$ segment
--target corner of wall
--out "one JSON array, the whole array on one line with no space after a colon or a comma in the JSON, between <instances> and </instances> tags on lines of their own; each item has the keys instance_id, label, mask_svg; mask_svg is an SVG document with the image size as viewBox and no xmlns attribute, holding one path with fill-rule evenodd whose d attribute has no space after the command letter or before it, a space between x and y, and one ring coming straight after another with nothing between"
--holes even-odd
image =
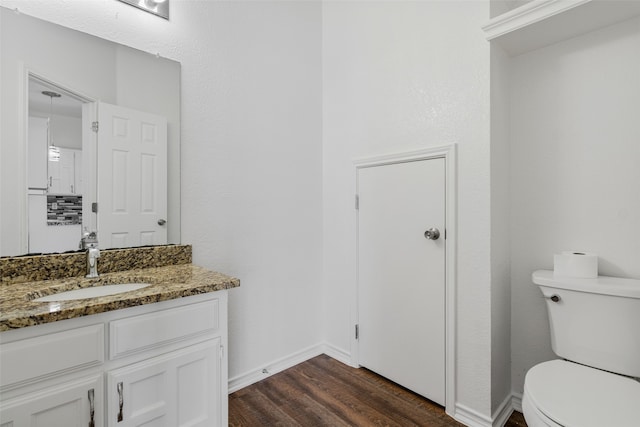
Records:
<instances>
[{"instance_id":1,"label":"corner of wall","mask_svg":"<svg viewBox=\"0 0 640 427\"><path fill-rule=\"evenodd\" d=\"M491 281L491 413L502 413L506 401L510 399L511 389L511 291L510 268L510 234L509 141L509 114L508 55L499 47L492 43L490 50L491 64L491 120Z\"/></svg>"}]
</instances>

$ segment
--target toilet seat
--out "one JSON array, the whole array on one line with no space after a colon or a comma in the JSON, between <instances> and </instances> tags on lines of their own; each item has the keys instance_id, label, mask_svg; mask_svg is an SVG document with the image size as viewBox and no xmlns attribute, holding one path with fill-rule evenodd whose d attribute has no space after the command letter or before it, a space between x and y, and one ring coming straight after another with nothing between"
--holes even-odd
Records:
<instances>
[{"instance_id":1,"label":"toilet seat","mask_svg":"<svg viewBox=\"0 0 640 427\"><path fill-rule=\"evenodd\" d=\"M522 405L522 411L525 417L526 422L528 427L564 427L556 423L545 415L537 408L532 404L526 392L523 394Z\"/></svg>"},{"instance_id":2,"label":"toilet seat","mask_svg":"<svg viewBox=\"0 0 640 427\"><path fill-rule=\"evenodd\" d=\"M569 427L600 427L604 426L627 427L640 427L640 382L634 379L610 373L575 363L561 360L554 360L536 365L528 371L525 380L525 395L539 416L548 418L544 421L547 425L557 425Z\"/></svg>"}]
</instances>

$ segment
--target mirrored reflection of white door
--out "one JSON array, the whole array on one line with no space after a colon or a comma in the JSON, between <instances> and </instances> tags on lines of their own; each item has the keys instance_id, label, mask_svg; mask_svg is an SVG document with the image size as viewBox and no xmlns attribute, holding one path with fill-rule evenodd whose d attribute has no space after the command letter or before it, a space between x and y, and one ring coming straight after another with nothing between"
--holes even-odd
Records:
<instances>
[{"instance_id":1,"label":"mirrored reflection of white door","mask_svg":"<svg viewBox=\"0 0 640 427\"><path fill-rule=\"evenodd\" d=\"M97 140L97 198L98 202L97 228L101 248L115 248L137 246L167 244L167 119L161 116L100 102L97 106L98 125Z\"/></svg>"}]
</instances>

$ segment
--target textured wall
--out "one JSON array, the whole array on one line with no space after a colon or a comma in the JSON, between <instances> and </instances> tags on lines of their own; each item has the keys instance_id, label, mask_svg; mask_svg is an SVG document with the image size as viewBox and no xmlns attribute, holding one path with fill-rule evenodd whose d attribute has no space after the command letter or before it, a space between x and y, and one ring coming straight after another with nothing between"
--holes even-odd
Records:
<instances>
[{"instance_id":1,"label":"textured wall","mask_svg":"<svg viewBox=\"0 0 640 427\"><path fill-rule=\"evenodd\" d=\"M489 48L480 28L489 16L488 2L379 2L324 2L323 10L323 148L325 324L328 343L348 354L352 351L352 334L355 321L355 252L356 220L354 208L355 180L353 159L405 151L454 142L459 144L458 172L458 232L457 403L487 418L491 412L490 367L490 326L489 119Z\"/></svg>"},{"instance_id":2,"label":"textured wall","mask_svg":"<svg viewBox=\"0 0 640 427\"><path fill-rule=\"evenodd\" d=\"M532 270L553 268L553 253L565 250L591 251L600 254L600 274L640 278L640 193L637 188L640 181L640 124L638 113L640 100L640 19L636 18L542 49L511 59L511 148L512 300L513 390L522 392L525 372L534 364L554 358L551 348L546 309L540 291L531 281Z\"/></svg>"},{"instance_id":3,"label":"textured wall","mask_svg":"<svg viewBox=\"0 0 640 427\"><path fill-rule=\"evenodd\" d=\"M491 5L490 12L491 17L493 17L506 13L523 5L532 1L533 0L490 0Z\"/></svg>"}]
</instances>

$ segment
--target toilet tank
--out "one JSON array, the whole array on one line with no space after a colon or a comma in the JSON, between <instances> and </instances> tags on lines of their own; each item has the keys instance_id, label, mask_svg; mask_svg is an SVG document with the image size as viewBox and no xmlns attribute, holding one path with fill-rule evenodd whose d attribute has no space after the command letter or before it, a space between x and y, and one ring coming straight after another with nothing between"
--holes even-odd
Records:
<instances>
[{"instance_id":1,"label":"toilet tank","mask_svg":"<svg viewBox=\"0 0 640 427\"><path fill-rule=\"evenodd\" d=\"M600 276L594 279L555 277L553 271L539 270L532 274L533 282L539 286L545 299L549 317L552 347L555 354L563 358L589 366L633 377L640 377L640 280Z\"/></svg>"}]
</instances>

